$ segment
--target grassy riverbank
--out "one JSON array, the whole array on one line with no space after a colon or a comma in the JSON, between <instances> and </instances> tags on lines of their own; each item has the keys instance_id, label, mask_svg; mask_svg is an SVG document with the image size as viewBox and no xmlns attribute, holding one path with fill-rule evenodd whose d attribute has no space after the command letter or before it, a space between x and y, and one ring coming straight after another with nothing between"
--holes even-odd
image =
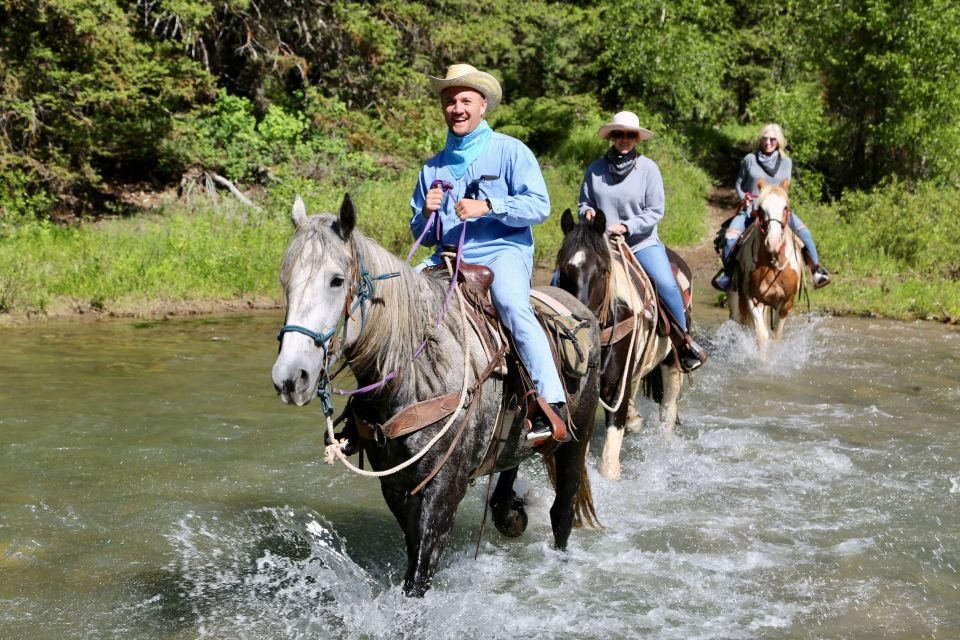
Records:
<instances>
[{"instance_id":1,"label":"grassy riverbank","mask_svg":"<svg viewBox=\"0 0 960 640\"><path fill-rule=\"evenodd\" d=\"M282 294L276 280L280 261L291 234L288 212L295 193L303 194L311 212L336 211L346 190L357 203L360 229L398 254L405 254L411 243L408 225L408 198L416 173L412 171L345 186L302 180L287 181L256 198L257 211L229 197L214 201L205 197L184 201L170 194L156 209L128 218L105 219L93 224L65 227L45 221L5 228L0 239L0 324L91 313L140 316L218 312L280 305ZM911 190L896 182L871 194L851 193L835 204L813 205L800 192L796 209L815 233L823 260L835 274L834 285L811 294L811 307L824 312L960 322L960 219L955 212L960 190L945 191L924 183ZM705 217L709 177L667 143L647 150L663 169L669 203L660 234L670 246L691 248L711 241ZM546 161L544 174L552 197L553 215L535 230L538 266L549 268L560 244L559 213L575 205L581 174L580 165L561 156L561 162ZM709 277L713 273L696 273L695 277Z\"/></svg>"},{"instance_id":2,"label":"grassy riverbank","mask_svg":"<svg viewBox=\"0 0 960 640\"><path fill-rule=\"evenodd\" d=\"M386 180L368 181L345 187L301 181L284 184L260 198L258 212L232 199L178 201L172 195L154 211L131 218L106 219L94 224L66 227L48 223L25 224L7 231L0 246L0 318L10 321L88 313L151 315L215 308L219 305L273 306L282 299L277 277L281 257L293 231L288 217L294 194L302 193L311 212L336 211L345 191L349 191L358 208L360 229L399 255L405 254L411 244L408 222L409 196L416 174L412 172ZM664 234L675 244L690 244L704 237L703 202L709 183L706 175L691 165L679 167L672 174L680 181L670 195L671 216L664 224ZM580 171L547 166L545 175L550 193L554 195L553 216L535 230L538 265L548 265L558 249L562 236L558 221L563 208L575 206ZM663 157L667 165L678 161Z\"/></svg>"}]
</instances>

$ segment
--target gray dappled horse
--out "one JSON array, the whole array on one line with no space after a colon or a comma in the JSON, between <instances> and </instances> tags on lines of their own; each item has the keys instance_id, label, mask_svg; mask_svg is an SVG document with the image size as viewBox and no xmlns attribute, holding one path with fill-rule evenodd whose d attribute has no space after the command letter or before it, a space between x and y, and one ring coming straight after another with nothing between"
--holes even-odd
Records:
<instances>
[{"instance_id":1,"label":"gray dappled horse","mask_svg":"<svg viewBox=\"0 0 960 640\"><path fill-rule=\"evenodd\" d=\"M273 368L273 382L283 402L304 406L316 396L321 377L327 375L327 353L349 363L359 386L371 385L396 374L375 391L354 396L349 407L368 424L380 425L417 402L460 391L490 371L488 355L476 332L465 326L455 300L436 327L449 287L448 273L415 273L407 264L355 229L356 211L348 195L344 198L338 218L328 214L309 217L299 196L291 211L296 233L283 261L281 279L288 300L280 351ZM456 511L472 478L495 470L501 473L490 503L496 527L507 535L521 535L527 518L512 489L520 462L536 453L527 442L520 414L508 406L498 448L487 458L505 394L514 401L518 395L513 374L494 371L470 394L476 405L453 414L449 430L422 457L400 471L380 478L382 494L404 533L408 563L403 588L408 595L421 596L428 589L452 527ZM556 547L564 550L577 514L592 523L594 515L584 460L593 426L600 375L596 366L580 379L563 376L568 392L578 391L578 400L568 407L575 438L558 446L552 455L556 495L550 514ZM364 443L363 448L374 470L392 469L418 455L445 425L442 419L399 438ZM550 287L550 294L590 322L590 362L599 362L599 330L589 311L567 293ZM376 275L397 274L377 282L372 296L357 295Z\"/></svg>"},{"instance_id":2,"label":"gray dappled horse","mask_svg":"<svg viewBox=\"0 0 960 640\"><path fill-rule=\"evenodd\" d=\"M607 224L604 212L597 211L592 221L582 221L576 225L569 209L560 217L564 238L557 256L558 285L575 296L599 318L604 334L601 356L601 399L605 405L606 432L599 470L607 479L617 479L621 475L619 458L625 428L637 393L642 389L647 396L660 403L660 416L667 433L671 433L677 420L677 404L681 389L683 375L671 355L672 345L669 337L658 335L655 303L651 314L650 306L641 299L622 261L615 257L606 230ZM671 261L679 261L689 279L689 270L676 254L670 253ZM647 289L652 292L652 286L647 282Z\"/></svg>"}]
</instances>

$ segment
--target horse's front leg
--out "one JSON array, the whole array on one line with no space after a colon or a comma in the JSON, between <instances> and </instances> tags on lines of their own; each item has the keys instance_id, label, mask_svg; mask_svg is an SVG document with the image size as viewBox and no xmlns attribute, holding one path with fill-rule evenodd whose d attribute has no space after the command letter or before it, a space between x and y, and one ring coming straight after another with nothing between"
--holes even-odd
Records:
<instances>
[{"instance_id":1,"label":"horse's front leg","mask_svg":"<svg viewBox=\"0 0 960 640\"><path fill-rule=\"evenodd\" d=\"M417 503L416 517L408 537L408 566L404 583L404 594L413 597L422 597L430 587L439 559L448 540L458 506L465 494L468 482L468 471L463 459L459 460L451 459L424 489L420 501L415 497L408 499L412 503Z\"/></svg>"},{"instance_id":2,"label":"horse's front leg","mask_svg":"<svg viewBox=\"0 0 960 640\"><path fill-rule=\"evenodd\" d=\"M762 358L766 358L768 348L769 334L766 323L765 314L765 305L757 303L751 299L749 306L751 321L755 333L759 353Z\"/></svg>"},{"instance_id":3,"label":"horse's front leg","mask_svg":"<svg viewBox=\"0 0 960 640\"><path fill-rule=\"evenodd\" d=\"M621 473L620 456L625 427L631 403L627 395L633 392L633 384L629 377L624 384L624 377L631 375L632 367L626 361L627 344L624 340L614 346L604 355L608 360L604 363L600 393L605 405L605 421L606 431L599 469L601 475L605 478L613 480L619 479ZM606 407L613 407L612 411Z\"/></svg>"}]
</instances>

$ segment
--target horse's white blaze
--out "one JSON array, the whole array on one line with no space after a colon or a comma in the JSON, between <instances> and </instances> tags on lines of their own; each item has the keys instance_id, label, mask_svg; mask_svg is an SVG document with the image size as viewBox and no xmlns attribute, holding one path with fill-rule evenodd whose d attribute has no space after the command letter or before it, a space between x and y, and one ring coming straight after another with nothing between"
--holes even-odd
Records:
<instances>
[{"instance_id":1,"label":"horse's white blaze","mask_svg":"<svg viewBox=\"0 0 960 640\"><path fill-rule=\"evenodd\" d=\"M576 268L581 267L585 263L586 259L586 254L584 250L579 250L569 259L568 264L571 266Z\"/></svg>"},{"instance_id":2,"label":"horse's white blaze","mask_svg":"<svg viewBox=\"0 0 960 640\"><path fill-rule=\"evenodd\" d=\"M778 193L770 193L759 205L766 214L768 219L765 246L770 253L777 253L783 240L784 222L785 214L787 207L787 200Z\"/></svg>"}]
</instances>

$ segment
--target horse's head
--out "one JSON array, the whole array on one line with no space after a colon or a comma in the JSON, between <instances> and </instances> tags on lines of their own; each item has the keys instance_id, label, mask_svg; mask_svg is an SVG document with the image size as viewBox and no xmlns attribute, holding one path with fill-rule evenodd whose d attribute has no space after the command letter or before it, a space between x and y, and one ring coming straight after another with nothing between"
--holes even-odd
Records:
<instances>
[{"instance_id":1,"label":"horse's head","mask_svg":"<svg viewBox=\"0 0 960 640\"><path fill-rule=\"evenodd\" d=\"M568 208L562 215L561 222L564 238L557 257L558 269L558 286L572 294L595 313L599 313L605 299L611 265L611 261L606 232L606 220L603 211L597 211L591 221L584 221L579 224L575 223L571 212Z\"/></svg>"},{"instance_id":2,"label":"horse's head","mask_svg":"<svg viewBox=\"0 0 960 640\"><path fill-rule=\"evenodd\" d=\"M286 293L287 305L285 322L280 334L280 351L272 371L273 383L283 402L301 406L310 402L315 396L320 376L324 371L335 341L334 337L351 301L356 262L350 241L356 220L355 208L349 196L345 196L337 219L330 215L308 217L304 203L298 196L292 208L292 220L297 231L284 257L280 279ZM338 339L350 341L350 335Z\"/></svg>"},{"instance_id":3,"label":"horse's head","mask_svg":"<svg viewBox=\"0 0 960 640\"><path fill-rule=\"evenodd\" d=\"M765 185L762 179L758 181L758 187L760 191L757 202L757 212L760 231L764 234L766 250L772 255L778 255L784 241L784 228L789 223L790 207L787 192L790 182L789 177L778 185Z\"/></svg>"}]
</instances>

